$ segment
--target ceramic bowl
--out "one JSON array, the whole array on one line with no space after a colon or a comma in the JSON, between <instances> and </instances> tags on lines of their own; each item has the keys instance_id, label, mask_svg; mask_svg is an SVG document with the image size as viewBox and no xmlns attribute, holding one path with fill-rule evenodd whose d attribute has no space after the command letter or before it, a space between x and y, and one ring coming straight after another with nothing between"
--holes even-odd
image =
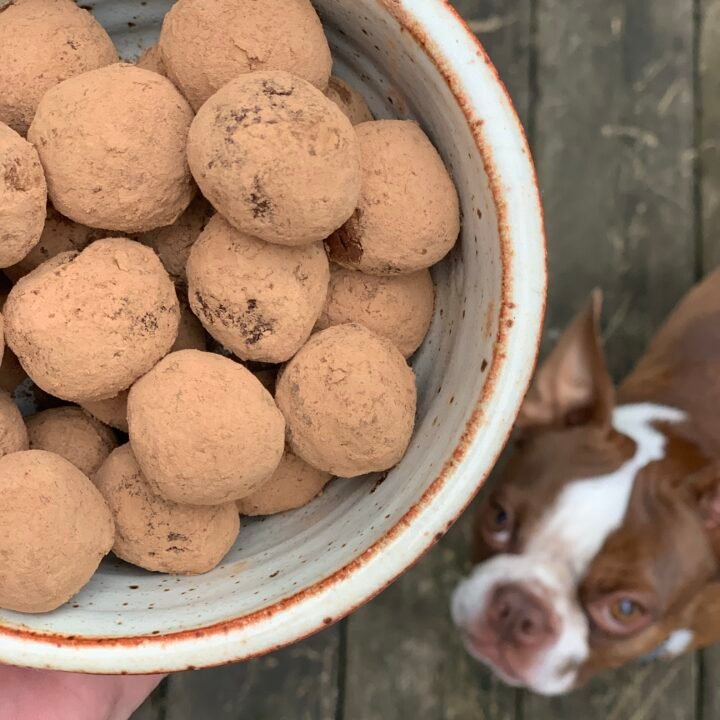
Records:
<instances>
[{"instance_id":1,"label":"ceramic bowl","mask_svg":"<svg viewBox=\"0 0 720 720\"><path fill-rule=\"evenodd\" d=\"M237 543L219 567L203 577L178 577L147 573L109 558L89 585L67 605L50 614L33 616L0 611L0 662L36 667L102 673L175 671L246 659L289 644L338 620L382 590L447 531L485 480L505 443L531 375L540 336L546 289L545 250L541 207L533 167L525 137L506 90L483 49L449 4L440 0L316 0L335 58L335 72L364 90L377 117L416 118L434 142L454 176L462 202L463 230L455 250L434 271L438 299L431 331L413 361L419 384L417 428L405 459L385 477L334 481L320 498L298 511L244 524ZM170 3L165 0L84 0L114 37L124 58L134 58L157 37L161 20Z\"/></svg>"}]
</instances>

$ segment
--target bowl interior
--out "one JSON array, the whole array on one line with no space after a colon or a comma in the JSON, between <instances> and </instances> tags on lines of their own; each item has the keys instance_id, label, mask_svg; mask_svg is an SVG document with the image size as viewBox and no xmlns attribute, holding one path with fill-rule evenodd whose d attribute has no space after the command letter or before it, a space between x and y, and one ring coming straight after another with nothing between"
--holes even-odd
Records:
<instances>
[{"instance_id":1,"label":"bowl interior","mask_svg":"<svg viewBox=\"0 0 720 720\"><path fill-rule=\"evenodd\" d=\"M435 143L453 175L460 194L463 216L462 236L455 250L433 271L437 289L436 313L429 335L412 362L418 378L419 400L416 431L405 459L385 477L333 481L321 497L299 511L245 523L237 543L218 568L202 577L176 577L148 573L112 559L106 560L90 584L68 604L52 614L32 616L0 611L0 626L78 637L154 636L205 627L267 608L331 576L380 540L418 503L453 454L481 393L492 363L502 300L503 266L497 214L488 178L465 115L439 69L379 1L319 0L316 4L324 22L335 59L335 71L363 91L377 117L413 118L419 122ZM157 37L162 16L171 3L164 0L84 0L112 35L125 59L133 59ZM355 599L356 603L379 588L368 587Z\"/></svg>"}]
</instances>

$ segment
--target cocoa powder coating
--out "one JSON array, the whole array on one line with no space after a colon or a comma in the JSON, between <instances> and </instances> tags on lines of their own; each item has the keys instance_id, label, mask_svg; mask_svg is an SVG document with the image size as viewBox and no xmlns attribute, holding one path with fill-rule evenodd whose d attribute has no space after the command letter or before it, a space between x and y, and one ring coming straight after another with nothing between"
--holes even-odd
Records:
<instances>
[{"instance_id":1,"label":"cocoa powder coating","mask_svg":"<svg viewBox=\"0 0 720 720\"><path fill-rule=\"evenodd\" d=\"M374 276L332 265L330 284L325 306L316 326L320 329L351 322L358 323L393 342L406 358L412 355L419 347L428 331L434 310L434 286L429 270L422 270L411 274L395 276Z\"/></svg>"},{"instance_id":2,"label":"cocoa powder coating","mask_svg":"<svg viewBox=\"0 0 720 720\"><path fill-rule=\"evenodd\" d=\"M159 47L156 43L145 50L137 60L136 65L141 68L155 72L163 76L167 77L167 70L164 64Z\"/></svg>"},{"instance_id":3,"label":"cocoa powder coating","mask_svg":"<svg viewBox=\"0 0 720 720\"><path fill-rule=\"evenodd\" d=\"M125 433L129 431L127 417L127 405L129 389L121 392L115 397L97 401L87 401L81 403L81 407L102 423Z\"/></svg>"},{"instance_id":4,"label":"cocoa powder coating","mask_svg":"<svg viewBox=\"0 0 720 720\"><path fill-rule=\"evenodd\" d=\"M40 239L46 215L47 189L44 173L36 149L7 125L0 123L0 267L5 268L18 262L30 252Z\"/></svg>"},{"instance_id":5,"label":"cocoa powder coating","mask_svg":"<svg viewBox=\"0 0 720 720\"><path fill-rule=\"evenodd\" d=\"M187 267L189 301L192 309L207 330L215 339L242 359L276 363L282 362L292 357L308 338L324 304L329 280L329 264L321 242L296 248L267 243L233 228L219 215L215 215L192 248Z\"/></svg>"},{"instance_id":6,"label":"cocoa powder coating","mask_svg":"<svg viewBox=\"0 0 720 720\"><path fill-rule=\"evenodd\" d=\"M336 76L331 76L326 94L327 97L335 103L351 122L354 126L364 122L372 121L374 118L365 99L361 93L344 80Z\"/></svg>"},{"instance_id":7,"label":"cocoa powder coating","mask_svg":"<svg viewBox=\"0 0 720 720\"><path fill-rule=\"evenodd\" d=\"M118 56L112 41L106 32L92 16L71 0L12 0L0 13L0 122L4 122L23 135L27 132L41 98L46 91L68 78L117 62Z\"/></svg>"},{"instance_id":8,"label":"cocoa powder coating","mask_svg":"<svg viewBox=\"0 0 720 720\"><path fill-rule=\"evenodd\" d=\"M27 613L50 612L68 601L90 580L101 560L111 549L114 537L113 521L107 504L88 478L72 464L60 456L42 450L31 450L0 457L0 526L6 530L0 536L0 608Z\"/></svg>"},{"instance_id":9,"label":"cocoa powder coating","mask_svg":"<svg viewBox=\"0 0 720 720\"><path fill-rule=\"evenodd\" d=\"M292 451L312 466L338 476L351 477L389 469L401 460L408 446L414 425L416 405L415 375L393 343L356 324L347 324L332 327L315 334L286 366L277 381L276 400L285 417L288 426L287 437Z\"/></svg>"},{"instance_id":10,"label":"cocoa powder coating","mask_svg":"<svg viewBox=\"0 0 720 720\"><path fill-rule=\"evenodd\" d=\"M28 450L29 446L28 432L22 416L12 397L8 392L0 391L0 457L13 453Z\"/></svg>"},{"instance_id":11,"label":"cocoa powder coating","mask_svg":"<svg viewBox=\"0 0 720 720\"><path fill-rule=\"evenodd\" d=\"M75 221L93 227L122 232L142 232L173 223L189 205L196 191L190 175L185 152L188 130L193 117L191 108L170 81L154 72L127 64L114 64L67 80L54 87L42 97L27 137L37 148L47 177L49 194L57 210Z\"/></svg>"},{"instance_id":12,"label":"cocoa powder coating","mask_svg":"<svg viewBox=\"0 0 720 720\"><path fill-rule=\"evenodd\" d=\"M194 177L204 194L218 211L237 229L269 242L284 245L304 245L323 240L346 221L356 208L360 190L360 161L358 143L353 127L337 106L308 82L284 72L258 72L240 76L223 87L202 106L192 124L188 138L188 160Z\"/></svg>"},{"instance_id":13,"label":"cocoa powder coating","mask_svg":"<svg viewBox=\"0 0 720 720\"><path fill-rule=\"evenodd\" d=\"M414 272L438 263L455 244L460 228L459 201L454 184L438 153L422 130L412 121L383 120L359 124L356 129L361 149L362 167L362 188L357 208L349 221L326 241L331 259L339 264L371 274L390 275Z\"/></svg>"},{"instance_id":14,"label":"cocoa powder coating","mask_svg":"<svg viewBox=\"0 0 720 720\"><path fill-rule=\"evenodd\" d=\"M57 454L70 462L88 477L92 477L117 444L114 435L110 429L99 422L79 407L60 407L43 411L29 417L26 422L30 445L30 449L43 450Z\"/></svg>"},{"instance_id":15,"label":"cocoa powder coating","mask_svg":"<svg viewBox=\"0 0 720 720\"><path fill-rule=\"evenodd\" d=\"M143 475L129 444L125 444L112 452L95 476L94 481L110 507L115 522L116 530L113 552L119 558L150 571L188 575L208 572L216 566L233 545L240 529L239 519L234 503L228 503L214 507L200 507L176 504L157 495Z\"/></svg>"},{"instance_id":16,"label":"cocoa powder coating","mask_svg":"<svg viewBox=\"0 0 720 720\"><path fill-rule=\"evenodd\" d=\"M319 494L332 477L329 473L315 469L289 450L284 455L279 466L271 478L252 494L238 501L237 506L240 514L249 516L268 515L284 512L304 506Z\"/></svg>"},{"instance_id":17,"label":"cocoa powder coating","mask_svg":"<svg viewBox=\"0 0 720 720\"><path fill-rule=\"evenodd\" d=\"M93 401L113 397L150 369L169 351L177 336L180 312L175 287L153 251L137 242L120 238L98 240L78 255L71 253L60 253L20 280L11 291L5 305L6 340L32 379L45 391L62 399L75 402Z\"/></svg>"},{"instance_id":18,"label":"cocoa powder coating","mask_svg":"<svg viewBox=\"0 0 720 720\"><path fill-rule=\"evenodd\" d=\"M330 50L319 19L309 0L178 0L164 18L159 43L162 59L168 74L197 111L210 96L227 83L242 74L266 70L284 70L307 80L322 91L326 88L332 65Z\"/></svg>"},{"instance_id":19,"label":"cocoa powder coating","mask_svg":"<svg viewBox=\"0 0 720 720\"><path fill-rule=\"evenodd\" d=\"M169 354L131 388L128 403L129 434L134 453L143 472L154 492L175 502L197 505L216 505L245 497L270 478L280 462L283 453L285 422L272 397L246 368L232 360L215 354L193 350L186 350Z\"/></svg>"}]
</instances>

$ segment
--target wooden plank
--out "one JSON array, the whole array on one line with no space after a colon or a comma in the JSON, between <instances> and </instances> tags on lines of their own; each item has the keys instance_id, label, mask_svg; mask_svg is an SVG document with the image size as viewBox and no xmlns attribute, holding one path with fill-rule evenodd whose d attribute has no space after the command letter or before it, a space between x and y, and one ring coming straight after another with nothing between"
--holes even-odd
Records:
<instances>
[{"instance_id":1,"label":"wooden plank","mask_svg":"<svg viewBox=\"0 0 720 720\"><path fill-rule=\"evenodd\" d=\"M468 566L470 516L470 511L415 568L408 572L371 604L355 613L348 621L346 679L342 720L388 720L396 718L460 720L515 720L518 693L499 683L470 659L461 646L449 617L448 602L450 593ZM522 119L526 121L529 104L529 78L530 0L455 0L454 5L467 19L484 44L506 83Z\"/></svg>"},{"instance_id":2,"label":"wooden plank","mask_svg":"<svg viewBox=\"0 0 720 720\"><path fill-rule=\"evenodd\" d=\"M702 269L705 274L720 264L720 179L720 0L701 0L699 4L700 14L698 101L695 105L699 112L698 137L699 200L701 209L699 235L702 252ZM702 652L700 716L709 720L720 716L720 685L717 681L720 676L720 647L713 647Z\"/></svg>"},{"instance_id":3,"label":"wooden plank","mask_svg":"<svg viewBox=\"0 0 720 720\"><path fill-rule=\"evenodd\" d=\"M335 720L338 691L338 633L336 628L332 628L296 645L256 660L219 668L177 674L170 677L167 701L167 720L197 720L204 717L213 720Z\"/></svg>"},{"instance_id":4,"label":"wooden plank","mask_svg":"<svg viewBox=\"0 0 720 720\"><path fill-rule=\"evenodd\" d=\"M544 197L550 252L551 288L547 340L553 341L595 284L605 289L608 352L615 377L622 377L641 353L654 329L694 280L695 264L693 157L693 0L539 0L535 153ZM523 706L524 716L536 720L564 717L610 720L677 720L695 717L697 665L693 657L667 665L662 663L628 668L600 679L584 691L553 701L526 695Z\"/></svg>"}]
</instances>

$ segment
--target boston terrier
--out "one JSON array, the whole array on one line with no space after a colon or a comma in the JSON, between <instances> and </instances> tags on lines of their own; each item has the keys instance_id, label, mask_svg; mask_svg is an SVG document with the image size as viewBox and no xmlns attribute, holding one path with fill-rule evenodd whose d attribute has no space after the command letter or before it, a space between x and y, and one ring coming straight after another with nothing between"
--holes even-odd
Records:
<instances>
[{"instance_id":1,"label":"boston terrier","mask_svg":"<svg viewBox=\"0 0 720 720\"><path fill-rule=\"evenodd\" d=\"M588 307L576 317L537 374L518 417L513 441L515 448L497 487L478 510L474 538L474 570L454 591L451 613L469 653L510 684L548 695L562 694L580 686L596 674L640 658L673 657L720 641L720 270L692 290L666 321L631 374L616 389L609 376L598 330L601 296L596 291Z\"/></svg>"}]
</instances>

